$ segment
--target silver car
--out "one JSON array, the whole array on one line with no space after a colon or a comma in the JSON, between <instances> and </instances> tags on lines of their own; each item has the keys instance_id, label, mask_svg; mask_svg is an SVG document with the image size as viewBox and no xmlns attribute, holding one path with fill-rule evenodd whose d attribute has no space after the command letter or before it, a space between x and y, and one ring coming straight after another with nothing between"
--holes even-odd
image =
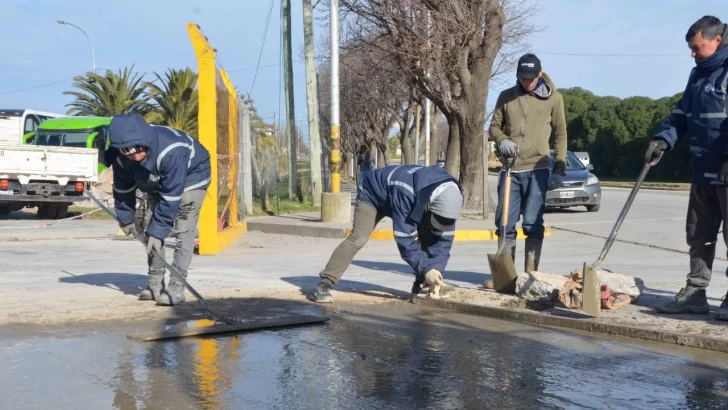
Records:
<instances>
[{"instance_id":1,"label":"silver car","mask_svg":"<svg viewBox=\"0 0 728 410\"><path fill-rule=\"evenodd\" d=\"M546 208L565 208L579 206L585 206L588 212L596 212L600 210L601 194L601 187L598 178L590 172L594 169L592 164L584 165L571 151L567 151L566 160L566 173L563 186L555 189L547 191L546 200ZM553 169L554 159L554 151L551 149L551 169Z\"/></svg>"}]
</instances>

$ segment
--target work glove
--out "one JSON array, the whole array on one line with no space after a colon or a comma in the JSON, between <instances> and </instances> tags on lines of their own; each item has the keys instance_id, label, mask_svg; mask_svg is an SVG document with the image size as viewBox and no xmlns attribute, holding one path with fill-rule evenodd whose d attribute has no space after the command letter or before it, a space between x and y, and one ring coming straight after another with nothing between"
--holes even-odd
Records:
<instances>
[{"instance_id":1,"label":"work glove","mask_svg":"<svg viewBox=\"0 0 728 410\"><path fill-rule=\"evenodd\" d=\"M508 139L505 139L499 143L499 151L502 157L515 157L518 153L518 148L513 142Z\"/></svg>"},{"instance_id":2,"label":"work glove","mask_svg":"<svg viewBox=\"0 0 728 410\"><path fill-rule=\"evenodd\" d=\"M728 160L727 160L723 162L723 163L718 174L718 178L721 182L728 183Z\"/></svg>"},{"instance_id":3,"label":"work glove","mask_svg":"<svg viewBox=\"0 0 728 410\"><path fill-rule=\"evenodd\" d=\"M645 154L645 163L649 164L659 159L664 151L668 150L669 146L667 142L661 139L654 139L650 144Z\"/></svg>"},{"instance_id":4,"label":"work glove","mask_svg":"<svg viewBox=\"0 0 728 410\"><path fill-rule=\"evenodd\" d=\"M425 281L426 285L444 285L443 276L441 272L440 272L436 269L430 269L425 275Z\"/></svg>"},{"instance_id":5,"label":"work glove","mask_svg":"<svg viewBox=\"0 0 728 410\"><path fill-rule=\"evenodd\" d=\"M134 223L123 226L121 226L121 229L124 233L127 236L131 235L136 229Z\"/></svg>"},{"instance_id":6,"label":"work glove","mask_svg":"<svg viewBox=\"0 0 728 410\"><path fill-rule=\"evenodd\" d=\"M161 240L157 238L150 236L147 240L147 245L146 250L149 255L152 255L152 251L156 251L158 254L161 250L163 245Z\"/></svg>"},{"instance_id":7,"label":"work glove","mask_svg":"<svg viewBox=\"0 0 728 410\"><path fill-rule=\"evenodd\" d=\"M565 164L561 161L557 161L551 174L548 181L548 190L553 190L559 188L563 186L563 178L565 175Z\"/></svg>"}]
</instances>

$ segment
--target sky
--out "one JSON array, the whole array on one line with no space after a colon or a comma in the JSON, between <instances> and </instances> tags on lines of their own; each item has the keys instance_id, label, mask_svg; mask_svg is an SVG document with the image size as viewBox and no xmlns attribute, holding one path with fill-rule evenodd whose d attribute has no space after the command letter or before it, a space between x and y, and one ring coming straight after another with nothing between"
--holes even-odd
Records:
<instances>
[{"instance_id":1,"label":"sky","mask_svg":"<svg viewBox=\"0 0 728 410\"><path fill-rule=\"evenodd\" d=\"M186 27L187 22L197 23L218 53L219 60L239 90L250 91L256 77L252 93L259 111L266 121L271 122L274 114L285 110L280 61L280 0L274 0L264 47L263 40L271 2L267 0L123 0L1 0L0 12L4 22L0 26L0 108L29 108L65 114L72 97L61 94L72 87L71 77L92 70L91 50L85 36L74 27L56 24L58 18L82 27L93 43L97 69L115 71L134 65L134 69L149 76L154 72L161 73L170 68L198 67ZM694 21L709 13L727 21L726 0L534 0L540 9L529 22L543 29L528 38L529 50L540 57L543 68L559 88L579 86L600 95L610 95L622 98L639 95L654 98L673 95L683 90L690 70L695 65L684 39L685 32ZM292 0L293 65L296 122L306 131L306 97L304 64L302 60L303 34L301 1ZM328 31L327 10L317 10L316 35ZM492 107L500 90L492 89L488 99L488 107ZM509 81L516 82L513 72Z\"/></svg>"}]
</instances>

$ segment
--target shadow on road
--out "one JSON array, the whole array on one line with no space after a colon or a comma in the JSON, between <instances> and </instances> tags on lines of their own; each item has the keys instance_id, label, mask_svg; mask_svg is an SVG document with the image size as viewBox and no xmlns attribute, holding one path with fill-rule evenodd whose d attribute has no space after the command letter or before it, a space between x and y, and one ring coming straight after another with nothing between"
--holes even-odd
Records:
<instances>
[{"instance_id":1,"label":"shadow on road","mask_svg":"<svg viewBox=\"0 0 728 410\"><path fill-rule=\"evenodd\" d=\"M96 273L76 275L65 270L61 272L69 276L60 278L59 282L63 283L78 284L84 284L112 289L116 290L128 295L138 295L147 285L149 276L140 274L120 273Z\"/></svg>"},{"instance_id":2,"label":"shadow on road","mask_svg":"<svg viewBox=\"0 0 728 410\"><path fill-rule=\"evenodd\" d=\"M338 292L360 294L379 297L387 299L404 299L408 298L410 289L395 289L374 284L364 282L345 280L341 280L335 285L333 289ZM301 294L305 296L315 287L319 280L319 276L296 276L294 277L284 277L280 279L300 288Z\"/></svg>"},{"instance_id":3,"label":"shadow on road","mask_svg":"<svg viewBox=\"0 0 728 410\"><path fill-rule=\"evenodd\" d=\"M411 268L408 265L395 263L375 261L365 261L355 260L351 264L368 269L391 272L396 274L409 276L414 278ZM482 273L462 271L457 271L447 270L443 274L445 281L458 281L478 285L482 285L486 280L491 279L491 275Z\"/></svg>"}]
</instances>

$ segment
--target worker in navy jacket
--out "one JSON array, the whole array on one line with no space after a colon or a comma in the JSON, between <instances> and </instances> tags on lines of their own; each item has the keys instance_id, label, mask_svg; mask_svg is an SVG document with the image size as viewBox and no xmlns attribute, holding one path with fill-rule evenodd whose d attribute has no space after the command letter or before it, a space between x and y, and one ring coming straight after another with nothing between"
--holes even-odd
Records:
<instances>
[{"instance_id":1,"label":"worker in navy jacket","mask_svg":"<svg viewBox=\"0 0 728 410\"><path fill-rule=\"evenodd\" d=\"M709 306L706 295L706 289L710 282L719 229L723 223L723 239L728 244L728 230L724 227L728 218L728 26L714 16L705 16L693 24L685 36L697 65L691 71L683 96L674 108L670 117L663 122L646 155L646 162L657 163L664 150L672 150L680 139L687 135L690 142L690 153L693 172L686 223L687 243L690 248L690 268L686 285L677 295L674 300L656 304L655 309L663 313L682 313L709 314ZM717 313L715 319L728 320L728 297L725 297Z\"/></svg>"},{"instance_id":2,"label":"worker in navy jacket","mask_svg":"<svg viewBox=\"0 0 728 410\"><path fill-rule=\"evenodd\" d=\"M186 276L194 250L194 242L199 214L211 177L210 154L200 143L182 131L162 126L150 126L138 113L113 116L110 126L110 149L106 151L105 162L113 167L113 191L116 212L121 229L128 235L135 229L136 191L141 190L146 196L144 215L141 225L147 241L149 285L139 296L139 300L154 300L160 305L174 305L185 302L184 285L173 275L165 289L163 281L165 270L163 263L152 256L152 250L164 257L164 241L172 232L176 240L173 266Z\"/></svg>"},{"instance_id":3,"label":"worker in navy jacket","mask_svg":"<svg viewBox=\"0 0 728 410\"><path fill-rule=\"evenodd\" d=\"M414 165L401 165L387 167L360 174L352 234L336 248L324 270L320 274L320 281L308 298L319 303L329 303L333 301L330 290L338 282L358 251L365 245L378 222L385 216L392 218L395 241L401 256L415 272L415 282L411 292L413 298L419 294L422 285L432 285L426 277L438 277L440 281L449 259L455 231L455 222L459 217L463 203L463 195L457 180L437 165L426 167Z\"/></svg>"}]
</instances>

